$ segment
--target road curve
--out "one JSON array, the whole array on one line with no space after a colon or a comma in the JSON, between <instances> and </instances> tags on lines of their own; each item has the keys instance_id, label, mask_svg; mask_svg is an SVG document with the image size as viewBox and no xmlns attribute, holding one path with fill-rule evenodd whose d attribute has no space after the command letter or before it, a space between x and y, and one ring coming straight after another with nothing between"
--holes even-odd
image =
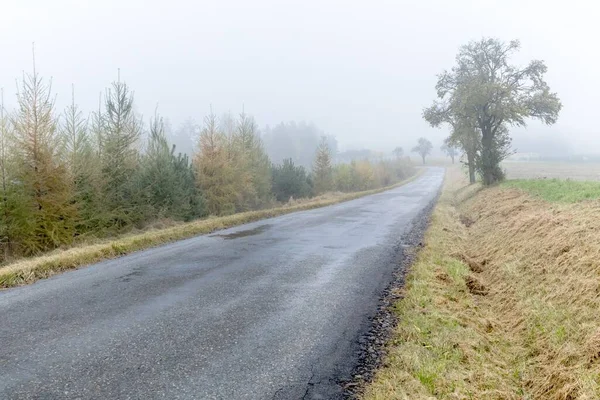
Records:
<instances>
[{"instance_id":1,"label":"road curve","mask_svg":"<svg viewBox=\"0 0 600 400\"><path fill-rule=\"evenodd\" d=\"M0 291L0 399L329 399L341 396L335 378L348 376L354 366L357 336L368 328L368 317L375 313L379 296L392 277L395 245L436 195L443 180L442 168L428 168L422 176L406 185L382 193L328 207L285 215L154 248L66 273L27 286Z\"/></svg>"}]
</instances>

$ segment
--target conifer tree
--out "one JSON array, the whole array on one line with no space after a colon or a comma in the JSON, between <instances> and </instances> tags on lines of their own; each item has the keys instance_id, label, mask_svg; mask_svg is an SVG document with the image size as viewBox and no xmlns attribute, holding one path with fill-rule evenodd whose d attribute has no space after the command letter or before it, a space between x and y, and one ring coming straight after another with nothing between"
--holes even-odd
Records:
<instances>
[{"instance_id":1,"label":"conifer tree","mask_svg":"<svg viewBox=\"0 0 600 400\"><path fill-rule=\"evenodd\" d=\"M322 136L319 145L317 149L313 168L314 190L317 195L333 189L332 158L330 149L328 144L327 137Z\"/></svg>"},{"instance_id":2,"label":"conifer tree","mask_svg":"<svg viewBox=\"0 0 600 400\"><path fill-rule=\"evenodd\" d=\"M175 174L179 182L178 191L179 195L176 194L179 200L179 207L173 211L173 216L177 218L181 218L186 221L201 217L206 216L207 212L203 195L196 185L196 177L194 171L193 165L190 161L188 155L184 153L180 153L174 158Z\"/></svg>"},{"instance_id":3,"label":"conifer tree","mask_svg":"<svg viewBox=\"0 0 600 400\"><path fill-rule=\"evenodd\" d=\"M30 237L30 233L33 229L32 225L33 221L29 218L28 199L23 196L22 185L15 184L16 178L14 164L14 157L10 156L14 153L11 143L13 136L13 128L10 122L8 114L4 106L4 94L3 89L0 89L0 194L1 198L0 205L0 241L2 252L1 256L3 260L7 259L22 252L24 247L22 242L24 237Z\"/></svg>"},{"instance_id":4,"label":"conifer tree","mask_svg":"<svg viewBox=\"0 0 600 400\"><path fill-rule=\"evenodd\" d=\"M91 113L90 120L90 141L93 145L93 149L98 159L102 159L102 148L104 133L104 115L102 111L102 95L100 93L98 103L98 109Z\"/></svg>"},{"instance_id":5,"label":"conifer tree","mask_svg":"<svg viewBox=\"0 0 600 400\"><path fill-rule=\"evenodd\" d=\"M238 150L235 154L237 159L235 162L236 167L236 176L241 178L239 184L240 192L238 210L256 209L268 203L272 196L271 189L271 163L264 149L263 144L259 135L257 126L253 118L242 112L239 117L236 132L236 141L235 145Z\"/></svg>"},{"instance_id":6,"label":"conifer tree","mask_svg":"<svg viewBox=\"0 0 600 400\"><path fill-rule=\"evenodd\" d=\"M3 89L0 89L0 178L1 201L0 206L2 210L0 222L0 242L2 246L3 259L6 259L9 255L12 237L9 233L10 207L9 209L8 189L9 179L7 167L7 159L8 151L7 147L8 143L7 139L9 132L9 127L5 112L4 101L4 93Z\"/></svg>"},{"instance_id":7,"label":"conifer tree","mask_svg":"<svg viewBox=\"0 0 600 400\"><path fill-rule=\"evenodd\" d=\"M188 220L203 215L202 204L197 188L196 190L194 175L187 155L175 155L175 146L170 146L166 137L163 120L156 113L150 125L150 133L147 151L144 157L143 172L144 185L147 189L148 199L154 210L153 216Z\"/></svg>"},{"instance_id":8,"label":"conifer tree","mask_svg":"<svg viewBox=\"0 0 600 400\"><path fill-rule=\"evenodd\" d=\"M89 134L87 121L75 102L74 88L73 87L71 104L65 110L60 128L64 147L64 155L69 174L73 197L71 201L78 209L77 233L80 234L95 230L98 226L98 220L99 203L98 194L99 162L97 154L94 150L93 141Z\"/></svg>"},{"instance_id":9,"label":"conifer tree","mask_svg":"<svg viewBox=\"0 0 600 400\"><path fill-rule=\"evenodd\" d=\"M304 167L294 165L293 159L285 159L282 164L272 166L272 187L275 198L281 202L286 202L292 199L305 198L310 196L312 188L311 187L311 183Z\"/></svg>"},{"instance_id":10,"label":"conifer tree","mask_svg":"<svg viewBox=\"0 0 600 400\"><path fill-rule=\"evenodd\" d=\"M200 134L199 141L199 150L195 157L194 162L197 178L197 183L204 197L206 204L207 212L213 215L225 215L235 212L235 205L237 194L235 184L234 170L229 159L226 136L219 130L217 118L211 109L211 113L204 119L204 126Z\"/></svg>"},{"instance_id":11,"label":"conifer tree","mask_svg":"<svg viewBox=\"0 0 600 400\"><path fill-rule=\"evenodd\" d=\"M15 140L16 178L24 196L28 199L27 204L29 215L28 233L23 230L22 246L29 254L53 248L72 241L74 233L74 222L76 210L69 201L72 195L66 167L57 155L60 143L57 133L57 121L53 114L54 104L50 94L51 85L46 85L35 71L35 59L33 73L23 76L21 89L17 94L18 108L13 118L14 134Z\"/></svg>"},{"instance_id":12,"label":"conifer tree","mask_svg":"<svg viewBox=\"0 0 600 400\"><path fill-rule=\"evenodd\" d=\"M138 169L139 154L138 149L142 127L134 112L133 105L134 98L127 85L119 80L112 83L112 88L107 90L105 102L105 110L102 116L102 134L100 143L103 181L103 191L105 199L105 204L110 213L108 225L119 229L136 222L141 218L140 210L135 207L139 190L137 186L136 173Z\"/></svg>"}]
</instances>

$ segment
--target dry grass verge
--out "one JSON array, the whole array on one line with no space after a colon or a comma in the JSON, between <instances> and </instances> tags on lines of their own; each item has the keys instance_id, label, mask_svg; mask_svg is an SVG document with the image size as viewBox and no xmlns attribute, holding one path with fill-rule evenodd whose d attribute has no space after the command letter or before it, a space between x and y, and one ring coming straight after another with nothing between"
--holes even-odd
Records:
<instances>
[{"instance_id":1,"label":"dry grass verge","mask_svg":"<svg viewBox=\"0 0 600 400\"><path fill-rule=\"evenodd\" d=\"M395 306L400 321L394 342L390 343L387 363L363 395L366 399L600 399L600 221L600 200L571 204L549 203L519 190L501 186L480 191L476 186L459 190L463 183L455 169L449 172L440 201L433 214L431 226L426 234L425 245L407 278L402 300Z\"/></svg>"},{"instance_id":2,"label":"dry grass verge","mask_svg":"<svg viewBox=\"0 0 600 400\"><path fill-rule=\"evenodd\" d=\"M6 288L31 283L58 273L103 260L113 258L158 245L200 235L258 220L294 212L327 206L382 192L407 183L419 177L422 170L413 176L399 183L383 188L353 193L331 193L308 200L296 200L284 206L263 210L240 213L223 217L213 217L158 230L149 231L95 244L90 244L53 252L47 255L20 260L0 268L0 288Z\"/></svg>"}]
</instances>

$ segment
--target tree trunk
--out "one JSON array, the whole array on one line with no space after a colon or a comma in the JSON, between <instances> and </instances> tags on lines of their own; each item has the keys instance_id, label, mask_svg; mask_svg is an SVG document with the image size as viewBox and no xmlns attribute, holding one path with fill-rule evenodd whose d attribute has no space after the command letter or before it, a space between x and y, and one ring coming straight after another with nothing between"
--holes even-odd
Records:
<instances>
[{"instance_id":1,"label":"tree trunk","mask_svg":"<svg viewBox=\"0 0 600 400\"><path fill-rule=\"evenodd\" d=\"M454 155L451 155L452 164L454 164Z\"/></svg>"},{"instance_id":2,"label":"tree trunk","mask_svg":"<svg viewBox=\"0 0 600 400\"><path fill-rule=\"evenodd\" d=\"M424 165L425 163L425 155L422 155L422 159Z\"/></svg>"},{"instance_id":3,"label":"tree trunk","mask_svg":"<svg viewBox=\"0 0 600 400\"><path fill-rule=\"evenodd\" d=\"M475 156L474 152L467 152L467 160L469 172L469 180L470 184L474 184L476 182L475 169Z\"/></svg>"},{"instance_id":4,"label":"tree trunk","mask_svg":"<svg viewBox=\"0 0 600 400\"><path fill-rule=\"evenodd\" d=\"M483 181L484 185L490 185L496 182L496 178L494 173L496 168L495 161L493 158L493 136L491 130L486 129L482 131L482 149L481 156Z\"/></svg>"}]
</instances>

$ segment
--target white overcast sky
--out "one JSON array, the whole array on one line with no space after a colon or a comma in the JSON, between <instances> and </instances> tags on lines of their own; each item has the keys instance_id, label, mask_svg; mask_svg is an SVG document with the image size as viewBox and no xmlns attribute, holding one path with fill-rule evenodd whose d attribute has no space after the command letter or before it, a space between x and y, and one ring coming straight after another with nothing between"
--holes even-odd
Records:
<instances>
[{"instance_id":1,"label":"white overcast sky","mask_svg":"<svg viewBox=\"0 0 600 400\"><path fill-rule=\"evenodd\" d=\"M70 102L70 84L75 84L78 102L87 112L97 107L98 94L117 76L117 69L135 92L138 111L149 117L158 103L160 113L176 124L190 116L200 121L212 104L216 112L240 111L243 103L247 112L255 116L260 126L291 120L313 121L322 129L338 138L342 148L368 147L386 151L397 145L411 146L418 136L429 136L438 147L446 131L429 128L421 117L421 110L433 101L436 74L453 65L458 46L485 36L521 40L522 49L515 61L522 64L531 59L544 59L550 69L546 77L552 89L558 93L564 106L558 125L548 128L535 124L514 134L536 137L551 135L573 141L575 150L600 154L597 120L600 86L598 79L600 25L598 21L599 6L592 1L539 1L517 0L485 1L449 0L431 1L223 0L205 1L159 0L2 0L0 8L0 87L4 87L8 104L14 103L15 79L31 68L31 43L35 41L38 71L45 77L52 77L59 108Z\"/></svg>"}]
</instances>

